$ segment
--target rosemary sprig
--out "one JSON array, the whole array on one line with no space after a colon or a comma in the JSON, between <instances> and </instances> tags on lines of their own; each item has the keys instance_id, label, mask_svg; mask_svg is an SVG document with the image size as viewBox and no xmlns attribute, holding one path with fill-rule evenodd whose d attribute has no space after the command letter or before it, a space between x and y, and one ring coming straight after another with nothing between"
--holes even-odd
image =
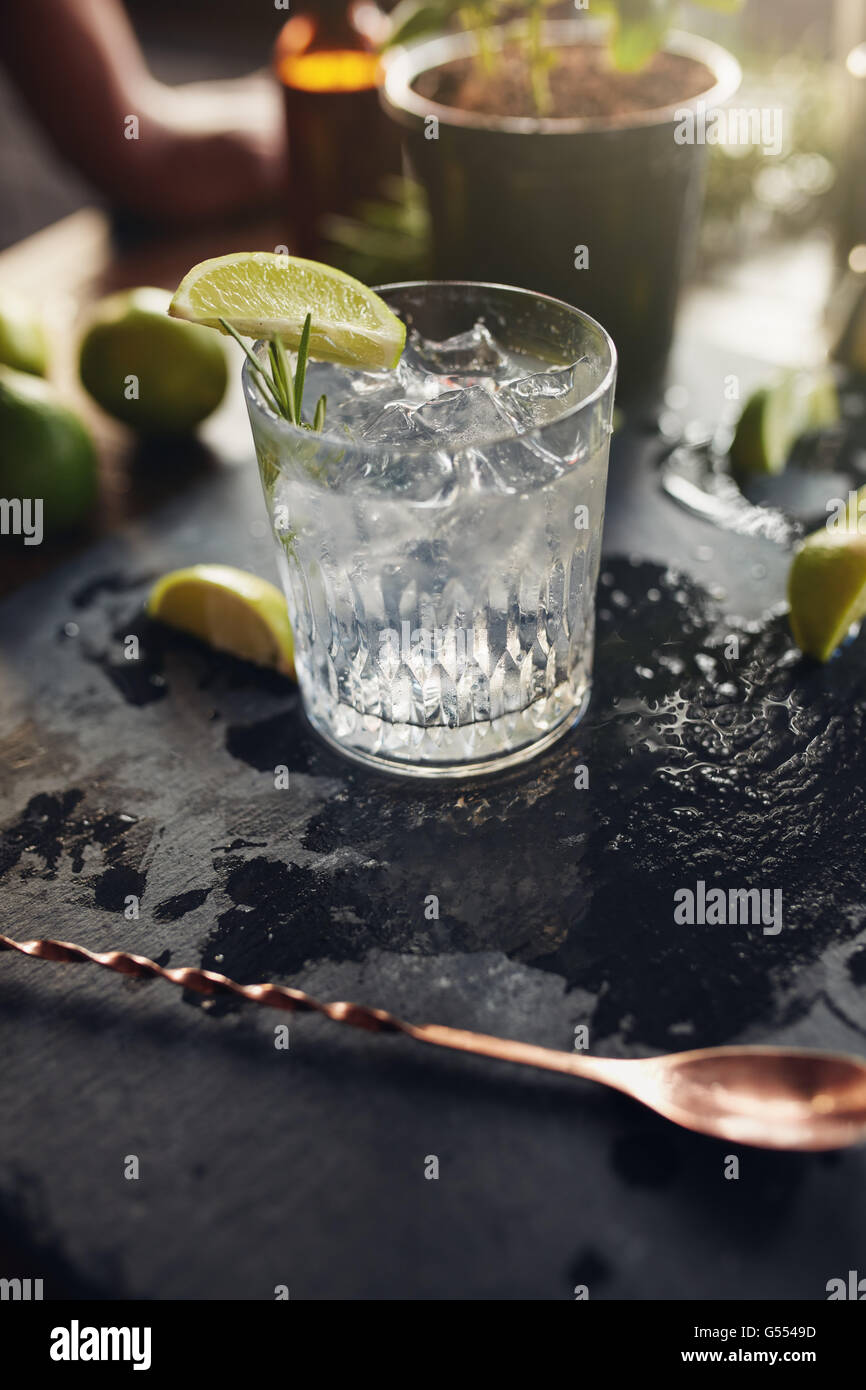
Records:
<instances>
[{"instance_id":1,"label":"rosemary sprig","mask_svg":"<svg viewBox=\"0 0 866 1390\"><path fill-rule=\"evenodd\" d=\"M303 326L297 353L294 389L294 408L296 417L300 420L302 407L303 388L309 352L309 343L311 327L311 317L308 312Z\"/></svg>"},{"instance_id":2,"label":"rosemary sprig","mask_svg":"<svg viewBox=\"0 0 866 1390\"><path fill-rule=\"evenodd\" d=\"M291 370L288 364L282 342L276 337L269 341L268 350L274 384L277 389L278 402L282 413L286 415L296 427L299 422L294 386L291 377Z\"/></svg>"},{"instance_id":3,"label":"rosemary sprig","mask_svg":"<svg viewBox=\"0 0 866 1390\"><path fill-rule=\"evenodd\" d=\"M313 423L309 423L303 418L302 405L311 331L311 313L305 317L300 339L294 376L282 341L276 336L268 340L269 371L232 326L223 318L219 319L221 326L241 347L268 401L279 415L297 427L319 432L324 428L327 398L321 395L315 407Z\"/></svg>"}]
</instances>

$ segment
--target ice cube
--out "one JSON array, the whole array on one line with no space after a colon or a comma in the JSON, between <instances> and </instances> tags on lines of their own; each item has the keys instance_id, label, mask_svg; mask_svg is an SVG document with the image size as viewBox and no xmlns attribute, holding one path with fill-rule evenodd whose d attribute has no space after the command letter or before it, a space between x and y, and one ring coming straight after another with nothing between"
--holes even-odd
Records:
<instances>
[{"instance_id":1,"label":"ice cube","mask_svg":"<svg viewBox=\"0 0 866 1390\"><path fill-rule=\"evenodd\" d=\"M308 366L305 394L305 401L315 401L321 393L327 395L329 406L328 414L331 418L338 412L341 423L349 425L355 434L359 423L367 419L370 412L378 412L386 404L400 399L406 392L399 370L386 369L371 371L360 371L331 364L312 362Z\"/></svg>"},{"instance_id":2,"label":"ice cube","mask_svg":"<svg viewBox=\"0 0 866 1390\"><path fill-rule=\"evenodd\" d=\"M348 385L352 391L361 396L392 394L400 387L399 379L393 370L385 369L373 371L361 371L342 369Z\"/></svg>"},{"instance_id":3,"label":"ice cube","mask_svg":"<svg viewBox=\"0 0 866 1390\"><path fill-rule=\"evenodd\" d=\"M476 489L501 493L526 495L550 484L562 475L566 466L562 459L542 446L532 435L487 446L483 451L469 450L459 456L461 461L471 453L471 486ZM465 477L465 467L461 467L461 475Z\"/></svg>"},{"instance_id":4,"label":"ice cube","mask_svg":"<svg viewBox=\"0 0 866 1390\"><path fill-rule=\"evenodd\" d=\"M500 350L486 326L479 322L469 330L438 342L424 339L414 329L410 335L408 349L410 363L437 374L489 373L507 364L507 356Z\"/></svg>"},{"instance_id":5,"label":"ice cube","mask_svg":"<svg viewBox=\"0 0 866 1390\"><path fill-rule=\"evenodd\" d=\"M509 477L508 468L509 458L503 446L494 446L484 451L471 447L466 448L456 454L455 463L459 477L464 487L473 492L496 493L503 495L511 495L519 490L513 477ZM505 467L499 467L504 462Z\"/></svg>"},{"instance_id":6,"label":"ice cube","mask_svg":"<svg viewBox=\"0 0 866 1390\"><path fill-rule=\"evenodd\" d=\"M457 449L470 445L479 445L493 438L500 438L513 432L513 424L500 406L496 397L479 385L465 389L450 391L414 410L414 421L442 440L444 446Z\"/></svg>"},{"instance_id":7,"label":"ice cube","mask_svg":"<svg viewBox=\"0 0 866 1390\"><path fill-rule=\"evenodd\" d=\"M501 387L499 393L499 400L518 428L532 428L551 423L579 399L577 384L577 363L522 377Z\"/></svg>"},{"instance_id":8,"label":"ice cube","mask_svg":"<svg viewBox=\"0 0 866 1390\"><path fill-rule=\"evenodd\" d=\"M404 355L399 362L395 374L404 398L410 402L421 402L434 398L443 392L443 377L416 365Z\"/></svg>"},{"instance_id":9,"label":"ice cube","mask_svg":"<svg viewBox=\"0 0 866 1390\"><path fill-rule=\"evenodd\" d=\"M361 431L362 437L367 440L393 445L416 446L430 441L433 437L432 433L418 417L421 412L405 402L399 401L386 404L384 408L366 420Z\"/></svg>"}]
</instances>

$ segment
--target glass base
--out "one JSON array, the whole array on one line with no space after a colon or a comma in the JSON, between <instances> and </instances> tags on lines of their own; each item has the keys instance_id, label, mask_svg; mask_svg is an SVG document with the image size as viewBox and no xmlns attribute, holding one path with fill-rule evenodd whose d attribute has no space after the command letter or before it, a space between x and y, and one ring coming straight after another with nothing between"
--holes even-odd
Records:
<instances>
[{"instance_id":1,"label":"glass base","mask_svg":"<svg viewBox=\"0 0 866 1390\"><path fill-rule=\"evenodd\" d=\"M376 771L411 778L430 780L481 777L524 764L555 743L581 720L589 704L592 682L587 681L575 690L571 683L525 709L486 722L448 728L441 726L388 725L374 716L362 716L338 704L327 718L321 704L315 712L304 700L305 715L313 728L330 746L348 758ZM335 727L354 716L355 729L337 735ZM395 741L405 738L405 749L395 749Z\"/></svg>"}]
</instances>

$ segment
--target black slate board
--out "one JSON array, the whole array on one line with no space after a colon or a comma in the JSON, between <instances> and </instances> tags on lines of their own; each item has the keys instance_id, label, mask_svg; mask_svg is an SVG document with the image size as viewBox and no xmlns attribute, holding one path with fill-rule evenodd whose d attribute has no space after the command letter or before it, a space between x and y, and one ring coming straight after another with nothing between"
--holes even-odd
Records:
<instances>
[{"instance_id":1,"label":"black slate board","mask_svg":"<svg viewBox=\"0 0 866 1390\"><path fill-rule=\"evenodd\" d=\"M539 762L495 781L432 790L369 775L327 750L305 726L293 688L181 641L159 641L141 624L140 605L152 575L192 560L222 560L274 574L257 478L236 407L216 466L133 531L114 538L0 605L2 775L1 929L12 936L53 935L97 948L122 947L176 965L203 963L246 981L279 978L326 998L354 998L401 1014L571 1048L576 1025L589 1024L592 1050L625 1056L742 1039L864 1051L866 642L822 672L798 660L778 611L789 557L768 542L724 535L674 507L656 482L657 438L614 440L593 703L583 725ZM279 1015L81 968L38 963L0 956L1 1115L0 1199L10 1273L45 1275L53 1292L118 1297L270 1299L281 1284L296 1298L565 1298L586 1283L592 1298L824 1298L826 1280L864 1266L864 1153L801 1156L741 1150L739 1180L724 1179L727 1146L679 1132L623 1099L590 1086L338 1028L312 1016L290 1020L290 1050L274 1049ZM729 887L782 888L785 928L674 926L672 891L702 879ZM136 632L144 645L138 669L123 660L122 637ZM274 789L275 764L290 766L290 789ZM738 635L740 658L724 660L721 639ZM140 919L123 916L128 894L141 896ZM575 790L574 768L588 766L590 789ZM127 1155L139 1156L139 1180L123 1177ZM438 895L440 919L425 918L426 895ZM424 1179L427 1156L439 1157L439 1180Z\"/></svg>"}]
</instances>

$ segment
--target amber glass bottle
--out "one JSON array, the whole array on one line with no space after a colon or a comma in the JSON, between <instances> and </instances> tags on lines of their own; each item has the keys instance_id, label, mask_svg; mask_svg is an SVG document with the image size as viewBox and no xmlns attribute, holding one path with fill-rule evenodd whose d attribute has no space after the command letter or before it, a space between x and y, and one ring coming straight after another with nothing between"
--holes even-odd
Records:
<instances>
[{"instance_id":1,"label":"amber glass bottle","mask_svg":"<svg viewBox=\"0 0 866 1390\"><path fill-rule=\"evenodd\" d=\"M376 195L384 175L400 170L399 136L381 109L378 94L380 66L376 51L388 24L385 15L373 3L341 0L310 0L310 8L291 17L280 32L275 48L274 67L284 93L289 143L289 213L294 233L291 249L297 254L314 257L321 251L321 219L325 213L348 212L359 199Z\"/></svg>"}]
</instances>

